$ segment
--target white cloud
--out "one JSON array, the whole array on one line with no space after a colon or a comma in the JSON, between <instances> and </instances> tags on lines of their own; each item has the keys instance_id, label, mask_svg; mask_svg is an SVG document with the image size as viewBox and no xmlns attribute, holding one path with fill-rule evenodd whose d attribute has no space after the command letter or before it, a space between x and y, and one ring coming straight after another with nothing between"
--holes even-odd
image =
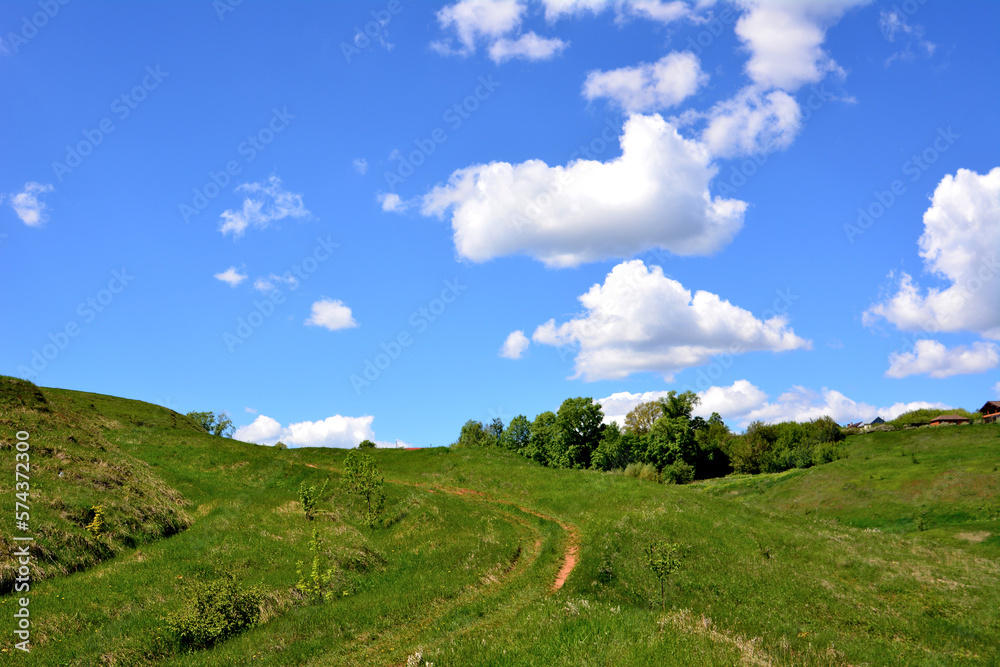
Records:
<instances>
[{"instance_id":1,"label":"white cloud","mask_svg":"<svg viewBox=\"0 0 1000 667\"><path fill-rule=\"evenodd\" d=\"M766 393L748 381L744 379L735 382L729 387L713 386L704 391L696 392L700 400L693 410L694 415L708 418L714 411L725 418L737 417L763 405L768 397ZM642 403L658 401L668 396L669 390L659 390L640 393L618 392L597 401L601 406L605 416L604 423L618 422L619 426L624 426L625 418L629 412Z\"/></svg>"},{"instance_id":2,"label":"white cloud","mask_svg":"<svg viewBox=\"0 0 1000 667\"><path fill-rule=\"evenodd\" d=\"M625 67L613 70L588 72L583 88L583 94L589 100L605 96L627 111L631 112L664 109L677 105L696 92L708 79L708 75L702 71L698 57L691 52L674 52L665 56L655 63L643 63L634 67Z\"/></svg>"},{"instance_id":3,"label":"white cloud","mask_svg":"<svg viewBox=\"0 0 1000 667\"><path fill-rule=\"evenodd\" d=\"M456 49L451 39L432 43L432 48L443 54L469 55L474 52L477 44L481 39L494 40L514 30L520 25L526 7L517 0L461 0L452 5L448 5L439 10L437 14L438 23L443 31L453 31L459 44Z\"/></svg>"},{"instance_id":4,"label":"white cloud","mask_svg":"<svg viewBox=\"0 0 1000 667\"><path fill-rule=\"evenodd\" d=\"M232 266L224 271L213 275L215 278L230 285L231 287L235 287L248 277L246 274L240 273L236 267Z\"/></svg>"},{"instance_id":5,"label":"white cloud","mask_svg":"<svg viewBox=\"0 0 1000 667\"><path fill-rule=\"evenodd\" d=\"M771 423L786 421L807 421L828 415L840 424L881 416L888 421L908 411L923 408L948 408L947 404L922 401L898 403L885 407L879 407L850 399L837 391L824 388L819 392L800 386L796 386L780 395L775 401L769 401L768 393L743 378L728 386L714 386L697 393L701 401L692 412L696 415L706 418L716 411L725 419L744 428L755 420ZM622 426L628 412L641 403L658 400L668 395L666 390L640 393L620 392L599 400L605 414L605 424L615 419Z\"/></svg>"},{"instance_id":6,"label":"white cloud","mask_svg":"<svg viewBox=\"0 0 1000 667\"><path fill-rule=\"evenodd\" d=\"M368 164L366 159L362 158L357 158L352 161L352 166L356 173L363 175L367 172L368 168Z\"/></svg>"},{"instance_id":7,"label":"white cloud","mask_svg":"<svg viewBox=\"0 0 1000 667\"><path fill-rule=\"evenodd\" d=\"M491 60L499 64L511 59L538 60L545 60L551 58L560 53L570 44L558 38L548 38L542 37L533 32L528 32L515 39L502 38L498 39L491 44L488 51Z\"/></svg>"},{"instance_id":8,"label":"white cloud","mask_svg":"<svg viewBox=\"0 0 1000 667\"><path fill-rule=\"evenodd\" d=\"M249 414L257 414L258 410L248 406L244 406L244 411Z\"/></svg>"},{"instance_id":9,"label":"white cloud","mask_svg":"<svg viewBox=\"0 0 1000 667\"><path fill-rule=\"evenodd\" d=\"M530 344L530 341L522 330L515 330L508 335L500 351L499 356L510 359L520 359L527 348Z\"/></svg>"},{"instance_id":10,"label":"white cloud","mask_svg":"<svg viewBox=\"0 0 1000 667\"><path fill-rule=\"evenodd\" d=\"M219 228L223 235L231 233L237 238L242 236L248 226L262 229L268 227L270 223L288 217L300 218L309 216L310 212L304 206L301 195L284 190L280 178L272 175L266 182L241 184L236 190L263 196L246 198L241 209L224 211L221 215L223 221Z\"/></svg>"},{"instance_id":11,"label":"white cloud","mask_svg":"<svg viewBox=\"0 0 1000 667\"><path fill-rule=\"evenodd\" d=\"M765 2L746 0L747 12L736 22L735 31L751 54L745 69L752 80L763 89L778 88L793 92L803 85L818 82L831 72L842 74L842 70L822 48L826 29L837 21L852 6L864 4L869 0L777 0Z\"/></svg>"},{"instance_id":12,"label":"white cloud","mask_svg":"<svg viewBox=\"0 0 1000 667\"><path fill-rule=\"evenodd\" d=\"M31 181L26 183L22 191L18 193L12 193L7 197L8 203L22 222L29 226L39 226L48 220L48 208L44 202L40 201L38 196L53 191L54 187L50 184L45 184Z\"/></svg>"},{"instance_id":13,"label":"white cloud","mask_svg":"<svg viewBox=\"0 0 1000 667\"><path fill-rule=\"evenodd\" d=\"M285 284L291 289L296 289L299 284L299 279L289 273L283 275L271 274L267 277L259 277L254 280L253 289L264 292L275 290L279 284Z\"/></svg>"},{"instance_id":14,"label":"white cloud","mask_svg":"<svg viewBox=\"0 0 1000 667\"><path fill-rule=\"evenodd\" d=\"M825 388L819 392L800 386L796 386L780 395L776 401L765 403L759 407L744 414L739 417L740 425L745 426L751 422L757 420L773 423L784 421L807 421L824 416L829 416L839 423L845 423L873 418L878 415L887 420L891 420L908 411L925 408L948 408L946 404L921 401L905 403L896 403L887 407L877 407L866 403L854 401L837 391Z\"/></svg>"},{"instance_id":15,"label":"white cloud","mask_svg":"<svg viewBox=\"0 0 1000 667\"><path fill-rule=\"evenodd\" d=\"M408 203L403 201L398 194L392 193L379 193L376 198L385 212L402 212L408 207Z\"/></svg>"},{"instance_id":16,"label":"white cloud","mask_svg":"<svg viewBox=\"0 0 1000 667\"><path fill-rule=\"evenodd\" d=\"M934 378L944 378L956 375L980 373L993 368L1000 364L1000 346L994 343L976 342L969 346L960 346L950 349L938 341L923 339L915 342L913 352L893 352L889 358L889 369L885 372L886 377L901 378L913 375L924 374Z\"/></svg>"},{"instance_id":17,"label":"white cloud","mask_svg":"<svg viewBox=\"0 0 1000 667\"><path fill-rule=\"evenodd\" d=\"M251 424L238 428L233 435L233 439L265 445L273 445L280 440L290 447L323 447L350 448L355 446L365 439L374 440L374 434L371 426L374 416L350 417L335 415L320 421L306 421L290 424L284 428L276 419L260 414Z\"/></svg>"},{"instance_id":18,"label":"white cloud","mask_svg":"<svg viewBox=\"0 0 1000 667\"><path fill-rule=\"evenodd\" d=\"M658 246L679 255L708 255L728 244L742 225L746 202L710 196L709 185L718 170L701 144L682 138L674 127L657 115L633 115L626 121L620 141L623 155L605 162L580 159L563 166L549 166L538 159L516 164L500 162L472 166L453 172L447 184L437 186L423 198L422 214L441 216L451 208L455 244L459 255L478 263L503 255L524 254L537 258L549 266L566 267L607 258L629 256Z\"/></svg>"},{"instance_id":19,"label":"white cloud","mask_svg":"<svg viewBox=\"0 0 1000 667\"><path fill-rule=\"evenodd\" d=\"M728 355L754 351L780 351L811 348L811 342L796 336L784 316L776 316L764 321L710 292L698 291L693 295L678 282L666 277L659 266L646 267L640 259L619 264L608 274L603 285L597 284L579 298L586 312L560 325L550 320L536 329L532 338L535 343L557 346L579 346L575 360L575 376L590 380L623 378L635 372L658 372L669 378L676 371L706 364L716 355Z\"/></svg>"},{"instance_id":20,"label":"white cloud","mask_svg":"<svg viewBox=\"0 0 1000 667\"><path fill-rule=\"evenodd\" d=\"M354 319L350 308L344 305L342 301L323 298L312 304L311 315L304 323L310 326L320 326L332 331L347 328L354 328L359 325Z\"/></svg>"},{"instance_id":21,"label":"white cloud","mask_svg":"<svg viewBox=\"0 0 1000 667\"><path fill-rule=\"evenodd\" d=\"M798 103L787 93L777 90L764 94L749 86L732 98L718 103L703 116L708 120L701 138L713 156L731 157L769 152L789 146L799 131L802 113Z\"/></svg>"},{"instance_id":22,"label":"white cloud","mask_svg":"<svg viewBox=\"0 0 1000 667\"><path fill-rule=\"evenodd\" d=\"M714 386L697 393L701 401L694 410L694 414L707 418L714 412L722 416L743 415L763 405L768 397L765 392L745 379L735 381L731 386Z\"/></svg>"},{"instance_id":23,"label":"white cloud","mask_svg":"<svg viewBox=\"0 0 1000 667\"><path fill-rule=\"evenodd\" d=\"M924 231L919 241L920 255L927 271L951 284L943 288L930 288L924 293L909 274L902 273L896 293L869 308L864 314L863 322L869 326L881 318L890 322L900 329L910 331L972 331L991 339L1000 340L1000 285L997 252L1000 247L1000 166L983 175L961 168L954 176L946 175L935 189L930 208L924 213Z\"/></svg>"},{"instance_id":24,"label":"white cloud","mask_svg":"<svg viewBox=\"0 0 1000 667\"><path fill-rule=\"evenodd\" d=\"M550 23L564 17L576 17L586 14L598 14L613 5L617 14L616 21L621 22L630 17L643 18L666 24L685 18L693 18L695 14L691 6L680 0L618 0L614 3L610 0L542 0L545 10L545 17Z\"/></svg>"}]
</instances>

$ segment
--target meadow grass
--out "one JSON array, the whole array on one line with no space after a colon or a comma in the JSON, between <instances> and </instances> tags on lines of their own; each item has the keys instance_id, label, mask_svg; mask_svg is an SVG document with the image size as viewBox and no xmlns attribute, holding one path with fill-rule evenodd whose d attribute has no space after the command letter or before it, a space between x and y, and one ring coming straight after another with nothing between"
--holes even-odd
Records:
<instances>
[{"instance_id":1,"label":"meadow grass","mask_svg":"<svg viewBox=\"0 0 1000 667\"><path fill-rule=\"evenodd\" d=\"M387 503L379 526L366 528L360 501L340 487L345 451L326 449L280 450L209 436L175 412L139 402L61 390L38 390L7 379L0 389L0 440L10 443L15 430L31 426L33 448L33 526L60 528L47 546L55 564L42 560L31 594L33 652L14 656L9 632L0 641L0 663L51 665L404 665L415 660L436 665L1000 665L1000 566L995 549L997 485L996 427L966 427L852 437L845 445L846 458L808 470L674 486L608 473L547 469L499 449L376 450L373 454L386 476ZM165 626L165 616L185 604L186 583L229 576L266 592L259 625L211 649L185 653ZM322 532L325 560L338 565L337 591L330 603L310 604L296 589L296 561L310 561L308 543L313 527ZM681 544L681 568L667 579L666 612L660 610L660 585L643 561L645 544L658 539ZM65 507L104 505L109 537L90 536L80 515ZM297 499L302 481L319 486L331 480L313 521L308 521ZM579 561L559 591L552 585L574 538L579 540ZM0 626L11 623L15 595L0 595ZM10 498L12 475L0 476L0 497ZM110 467L120 483L95 483Z\"/></svg>"}]
</instances>

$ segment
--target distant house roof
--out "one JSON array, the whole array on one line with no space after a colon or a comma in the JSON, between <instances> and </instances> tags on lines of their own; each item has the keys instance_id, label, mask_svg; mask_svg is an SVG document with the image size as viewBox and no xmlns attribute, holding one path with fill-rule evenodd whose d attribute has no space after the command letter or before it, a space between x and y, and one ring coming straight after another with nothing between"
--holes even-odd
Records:
<instances>
[{"instance_id":1,"label":"distant house roof","mask_svg":"<svg viewBox=\"0 0 1000 667\"><path fill-rule=\"evenodd\" d=\"M958 423L967 422L970 420L963 416L955 414L948 414L946 415L940 415L932 419L930 423L932 424L939 423Z\"/></svg>"},{"instance_id":2,"label":"distant house roof","mask_svg":"<svg viewBox=\"0 0 1000 667\"><path fill-rule=\"evenodd\" d=\"M880 424L884 424L886 421L879 416L877 416L870 420L865 421L861 422L861 426L868 426Z\"/></svg>"},{"instance_id":3,"label":"distant house roof","mask_svg":"<svg viewBox=\"0 0 1000 667\"><path fill-rule=\"evenodd\" d=\"M987 401L979 411L983 416L984 422L991 423L995 423L1000 415L1000 401Z\"/></svg>"}]
</instances>

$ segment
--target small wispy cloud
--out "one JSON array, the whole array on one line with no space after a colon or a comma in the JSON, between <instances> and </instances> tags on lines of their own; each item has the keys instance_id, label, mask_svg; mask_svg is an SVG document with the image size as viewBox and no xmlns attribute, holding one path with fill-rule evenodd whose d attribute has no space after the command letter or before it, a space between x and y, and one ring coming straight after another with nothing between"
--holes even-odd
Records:
<instances>
[{"instance_id":1,"label":"small wispy cloud","mask_svg":"<svg viewBox=\"0 0 1000 667\"><path fill-rule=\"evenodd\" d=\"M214 278L226 283L232 287L236 287L248 277L246 274L240 272L235 266L232 266L222 272L214 274Z\"/></svg>"},{"instance_id":2,"label":"small wispy cloud","mask_svg":"<svg viewBox=\"0 0 1000 667\"><path fill-rule=\"evenodd\" d=\"M237 189L238 192L246 192L252 194L244 200L242 208L226 210L221 214L222 222L220 229L223 235L232 233L235 238L241 237L249 226L263 230L273 222L289 217L298 218L308 217L312 214L305 208L301 195L284 189L279 177L272 175L266 182L241 184Z\"/></svg>"},{"instance_id":3,"label":"small wispy cloud","mask_svg":"<svg viewBox=\"0 0 1000 667\"><path fill-rule=\"evenodd\" d=\"M357 158L352 161L352 166L356 173L363 175L367 172L368 168L368 164L366 159L362 158Z\"/></svg>"},{"instance_id":4,"label":"small wispy cloud","mask_svg":"<svg viewBox=\"0 0 1000 667\"><path fill-rule=\"evenodd\" d=\"M39 226L48 220L48 208L44 202L40 201L39 195L53 191L54 187L50 184L28 181L21 192L8 195L7 202L15 212L22 222L29 226Z\"/></svg>"},{"instance_id":5,"label":"small wispy cloud","mask_svg":"<svg viewBox=\"0 0 1000 667\"><path fill-rule=\"evenodd\" d=\"M311 315L304 323L309 326L319 326L332 331L348 328L357 328L358 324L352 314L351 309L339 300L324 298L312 304Z\"/></svg>"}]
</instances>

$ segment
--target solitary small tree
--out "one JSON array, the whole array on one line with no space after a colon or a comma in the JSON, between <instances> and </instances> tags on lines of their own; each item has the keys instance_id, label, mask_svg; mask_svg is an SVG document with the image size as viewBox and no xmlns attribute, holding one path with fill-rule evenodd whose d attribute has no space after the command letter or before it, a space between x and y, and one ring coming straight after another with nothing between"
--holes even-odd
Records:
<instances>
[{"instance_id":1,"label":"solitary small tree","mask_svg":"<svg viewBox=\"0 0 1000 667\"><path fill-rule=\"evenodd\" d=\"M317 529L313 529L312 538L309 544L312 557L311 569L308 573L304 570L302 561L298 561L296 571L299 578L296 588L314 602L326 602L333 598L334 591L330 584L337 580L338 571L335 565L324 568L322 564L322 540Z\"/></svg>"},{"instance_id":2,"label":"solitary small tree","mask_svg":"<svg viewBox=\"0 0 1000 667\"><path fill-rule=\"evenodd\" d=\"M645 549L645 554L648 567L651 569L660 582L661 598L661 609L665 612L665 582L669 575L678 569L680 565L679 553L681 545L658 540L649 542Z\"/></svg>"},{"instance_id":3,"label":"solitary small tree","mask_svg":"<svg viewBox=\"0 0 1000 667\"><path fill-rule=\"evenodd\" d=\"M317 502L324 494L330 479L327 479L319 490L313 485L308 485L304 480L299 487L299 498L306 516L309 521L313 520Z\"/></svg>"},{"instance_id":4,"label":"solitary small tree","mask_svg":"<svg viewBox=\"0 0 1000 667\"><path fill-rule=\"evenodd\" d=\"M204 412L192 411L186 415L195 421L207 432L216 436L227 437L231 437L235 430L233 423L229 416L224 411L217 415L210 411Z\"/></svg>"},{"instance_id":5,"label":"solitary small tree","mask_svg":"<svg viewBox=\"0 0 1000 667\"><path fill-rule=\"evenodd\" d=\"M365 520L369 528L374 526L385 502L384 478L373 457L369 454L351 450L345 460L345 471L343 482L349 492L361 496L366 505Z\"/></svg>"},{"instance_id":6,"label":"solitary small tree","mask_svg":"<svg viewBox=\"0 0 1000 667\"><path fill-rule=\"evenodd\" d=\"M376 444L370 440L366 439L360 442L357 446L357 449L362 450L372 450L376 448Z\"/></svg>"}]
</instances>

